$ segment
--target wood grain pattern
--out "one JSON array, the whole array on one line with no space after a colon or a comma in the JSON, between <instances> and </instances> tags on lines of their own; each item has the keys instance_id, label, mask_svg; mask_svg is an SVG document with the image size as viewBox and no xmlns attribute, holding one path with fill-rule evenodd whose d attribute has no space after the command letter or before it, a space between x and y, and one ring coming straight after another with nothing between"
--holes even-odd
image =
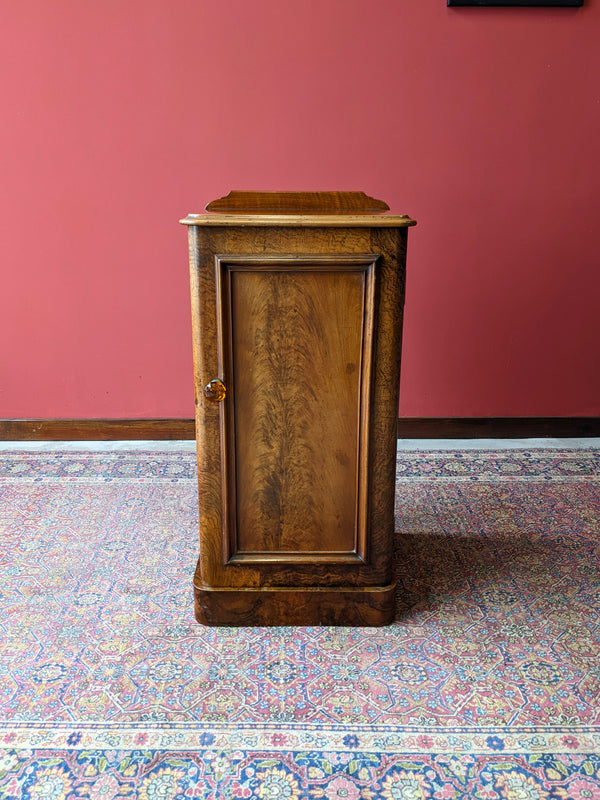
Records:
<instances>
[{"instance_id":1,"label":"wood grain pattern","mask_svg":"<svg viewBox=\"0 0 600 800\"><path fill-rule=\"evenodd\" d=\"M394 620L396 584L388 586L353 589L335 588L328 589L318 588L301 589L293 588L261 590L204 589L194 586L195 614L198 621L207 625L239 626L252 625L269 626L274 624L287 625L376 626L391 624Z\"/></svg>"},{"instance_id":2,"label":"wood grain pattern","mask_svg":"<svg viewBox=\"0 0 600 800\"><path fill-rule=\"evenodd\" d=\"M254 214L370 214L390 211L387 203L369 196L362 192L277 192L231 191L228 195L210 202L206 207L207 212Z\"/></svg>"},{"instance_id":3,"label":"wood grain pattern","mask_svg":"<svg viewBox=\"0 0 600 800\"><path fill-rule=\"evenodd\" d=\"M373 290L376 255L311 257L288 259L247 256L219 262L218 274L220 367L232 391L226 422L228 500L223 511L228 520L230 557L241 559L278 553L296 561L364 559L368 449L365 433L368 427L370 374L373 339Z\"/></svg>"},{"instance_id":4,"label":"wood grain pattern","mask_svg":"<svg viewBox=\"0 0 600 800\"><path fill-rule=\"evenodd\" d=\"M393 228L415 226L416 222L406 215L393 215L331 214L327 215L307 214L240 214L215 213L211 214L190 214L179 222L185 225L191 226L230 227L248 226L259 227L315 227L319 228L344 226L349 228L354 227L370 228L374 225Z\"/></svg>"},{"instance_id":5,"label":"wood grain pattern","mask_svg":"<svg viewBox=\"0 0 600 800\"><path fill-rule=\"evenodd\" d=\"M0 420L0 441L107 441L130 440L193 440L195 436L195 426L194 419L98 419L86 418L84 419L10 419Z\"/></svg>"},{"instance_id":6,"label":"wood grain pattern","mask_svg":"<svg viewBox=\"0 0 600 800\"><path fill-rule=\"evenodd\" d=\"M384 624L391 612L396 434L407 221L389 227L382 216L373 216L369 224L280 225L203 223L189 226L199 470L200 553L194 581L197 602L214 612L198 611L198 619L233 624L227 610L234 602L237 618L262 620L262 624L291 624L294 605L300 603L302 620L313 619L308 610L312 603L329 605L328 618L342 620L347 606L348 617L372 620L363 624ZM205 399L201 388L227 370L228 356L235 388L220 405ZM365 278L330 266L377 253L368 303L365 299ZM364 342L368 340L372 358L371 376L361 390L350 364L365 366ZM228 262L266 264L254 270L233 270L225 282L221 271ZM356 510L361 480L364 484L363 545L358 544L360 524ZM338 392L338 403L324 412L317 402L321 390L330 405ZM365 336L365 307L369 306L374 336ZM328 270L307 269L310 259L328 262ZM232 443L227 437L231 427L246 431ZM234 512L237 528L233 539L226 520ZM270 259L286 261L275 276ZM366 425L357 426L358 408L365 412ZM235 483L231 479L232 458L235 465ZM366 464L360 479L357 464ZM283 388L268 393L264 386ZM364 558L356 558L362 545Z\"/></svg>"}]
</instances>

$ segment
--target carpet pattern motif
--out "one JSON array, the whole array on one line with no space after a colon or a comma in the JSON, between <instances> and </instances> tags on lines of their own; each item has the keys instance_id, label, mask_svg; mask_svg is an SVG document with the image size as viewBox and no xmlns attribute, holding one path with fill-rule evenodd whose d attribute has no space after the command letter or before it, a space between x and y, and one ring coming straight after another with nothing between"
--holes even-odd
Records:
<instances>
[{"instance_id":1,"label":"carpet pattern motif","mask_svg":"<svg viewBox=\"0 0 600 800\"><path fill-rule=\"evenodd\" d=\"M192 452L5 452L0 454L0 766L0 798L281 798L511 798L515 800L600 798L600 452L593 450L400 452L396 498L398 607L395 624L386 628L203 628L193 620L191 580L197 554L196 468Z\"/></svg>"}]
</instances>

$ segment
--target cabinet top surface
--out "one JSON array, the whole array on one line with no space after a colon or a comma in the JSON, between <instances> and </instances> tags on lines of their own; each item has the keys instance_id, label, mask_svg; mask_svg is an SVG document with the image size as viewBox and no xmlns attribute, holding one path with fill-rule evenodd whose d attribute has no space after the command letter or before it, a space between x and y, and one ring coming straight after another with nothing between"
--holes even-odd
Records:
<instances>
[{"instance_id":1,"label":"cabinet top surface","mask_svg":"<svg viewBox=\"0 0 600 800\"><path fill-rule=\"evenodd\" d=\"M206 207L206 213L189 215L180 222L185 225L232 226L248 225L345 226L367 226L406 227L416 224L409 216L388 214L389 206L384 202L368 196L363 192L252 192L232 191L226 196L210 202Z\"/></svg>"}]
</instances>

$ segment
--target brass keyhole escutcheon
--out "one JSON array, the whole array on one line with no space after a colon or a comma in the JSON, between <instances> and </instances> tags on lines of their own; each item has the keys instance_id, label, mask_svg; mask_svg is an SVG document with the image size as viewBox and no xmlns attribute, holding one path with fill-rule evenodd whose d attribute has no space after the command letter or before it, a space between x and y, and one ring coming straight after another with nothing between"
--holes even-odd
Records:
<instances>
[{"instance_id":1,"label":"brass keyhole escutcheon","mask_svg":"<svg viewBox=\"0 0 600 800\"><path fill-rule=\"evenodd\" d=\"M219 379L212 379L204 388L204 393L206 398L214 402L220 402L224 400L226 395L226 385Z\"/></svg>"}]
</instances>

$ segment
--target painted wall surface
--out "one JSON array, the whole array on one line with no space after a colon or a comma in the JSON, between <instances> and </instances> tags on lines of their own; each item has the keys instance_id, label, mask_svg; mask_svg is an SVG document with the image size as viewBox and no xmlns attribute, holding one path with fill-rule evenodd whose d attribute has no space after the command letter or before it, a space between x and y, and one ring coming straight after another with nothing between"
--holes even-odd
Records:
<instances>
[{"instance_id":1,"label":"painted wall surface","mask_svg":"<svg viewBox=\"0 0 600 800\"><path fill-rule=\"evenodd\" d=\"M177 220L231 189L364 190L419 220L410 233L400 414L412 416L596 415L600 413L600 156L600 1L586 0L582 9L447 8L444 0L225 0L219 3L202 0L22 0L0 6L0 238L2 273L0 314L0 417L192 417L193 399L186 233Z\"/></svg>"}]
</instances>

